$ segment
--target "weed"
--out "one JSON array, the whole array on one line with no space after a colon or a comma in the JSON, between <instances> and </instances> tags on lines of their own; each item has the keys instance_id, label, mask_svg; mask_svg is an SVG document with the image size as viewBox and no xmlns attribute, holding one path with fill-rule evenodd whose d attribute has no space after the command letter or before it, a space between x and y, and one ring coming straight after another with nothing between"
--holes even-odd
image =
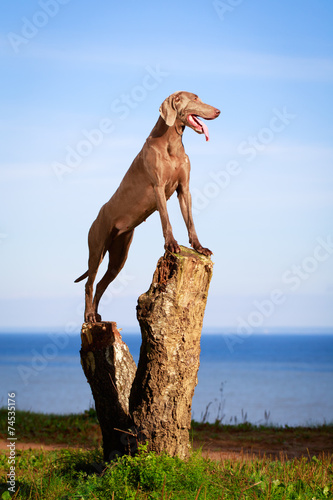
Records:
<instances>
[{"instance_id":1,"label":"weed","mask_svg":"<svg viewBox=\"0 0 333 500\"><path fill-rule=\"evenodd\" d=\"M281 455L280 460L256 459L251 461L239 460L226 460L218 462L202 458L199 452L192 453L189 459L184 461L166 454L158 455L148 451L146 446L141 446L137 456L124 456L109 464L103 464L101 448L92 451L82 450L60 450L55 452L31 451L18 452L17 463L17 490L13 498L17 500L29 499L50 500L71 500L75 499L88 500L135 500L198 500L202 499L247 500L262 498L269 500L286 500L307 499L326 500L333 497L333 465L332 456L324 455L318 457L288 460ZM0 473L6 473L6 457L0 457ZM10 500L3 483L0 493L2 500Z\"/></svg>"},{"instance_id":2,"label":"weed","mask_svg":"<svg viewBox=\"0 0 333 500\"><path fill-rule=\"evenodd\" d=\"M305 457L290 459L281 453L277 461L266 457L247 459L243 455L238 459L215 461L202 458L200 451L192 452L188 460L184 461L164 454L158 456L142 445L136 456L124 456L111 463L104 463L102 449L92 443L100 440L99 428L95 411L91 410L81 415L62 416L17 412L20 441L53 442L80 445L85 444L94 449L64 449L55 451L33 450L21 451L18 447L16 458L16 493L11 497L15 500L107 500L202 500L206 499L243 500L261 499L274 500L325 500L333 498L333 466L331 454L310 453ZM198 442L204 443L211 438L250 444L267 443L281 449L280 442L289 442L294 447L298 440L321 439L327 444L332 442L333 425L303 428L256 426L246 421L237 426L227 425L217 421L213 424L192 422L192 432ZM3 478L0 485L0 500L9 500L10 496L7 488L8 458L3 454L0 458L0 473ZM6 437L6 411L0 411L0 432Z\"/></svg>"},{"instance_id":3,"label":"weed","mask_svg":"<svg viewBox=\"0 0 333 500\"><path fill-rule=\"evenodd\" d=\"M37 443L41 442L45 444L54 443L56 435L57 443L64 444L82 445L92 447L97 446L100 438L100 430L95 409L90 409L81 414L59 415L38 413L27 411L16 411L17 433L21 441L32 441ZM0 411L0 438L7 439L7 409L3 407Z\"/></svg>"}]
</instances>

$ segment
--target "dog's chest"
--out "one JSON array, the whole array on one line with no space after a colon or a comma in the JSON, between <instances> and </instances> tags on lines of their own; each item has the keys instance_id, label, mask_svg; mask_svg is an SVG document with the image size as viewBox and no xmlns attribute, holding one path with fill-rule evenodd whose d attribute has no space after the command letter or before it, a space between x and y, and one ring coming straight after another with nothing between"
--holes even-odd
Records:
<instances>
[{"instance_id":1,"label":"dog's chest","mask_svg":"<svg viewBox=\"0 0 333 500\"><path fill-rule=\"evenodd\" d=\"M187 178L187 172L190 166L187 156L178 157L170 155L167 162L165 164L164 178L165 190L165 194L167 199L174 193L180 183L184 182L184 179Z\"/></svg>"},{"instance_id":2,"label":"dog's chest","mask_svg":"<svg viewBox=\"0 0 333 500\"><path fill-rule=\"evenodd\" d=\"M189 161L188 157L184 151L183 149L175 149L169 148L168 147L167 152L165 159L166 165L170 166L172 170L173 171L177 171L180 169L182 169L188 165L189 165Z\"/></svg>"}]
</instances>

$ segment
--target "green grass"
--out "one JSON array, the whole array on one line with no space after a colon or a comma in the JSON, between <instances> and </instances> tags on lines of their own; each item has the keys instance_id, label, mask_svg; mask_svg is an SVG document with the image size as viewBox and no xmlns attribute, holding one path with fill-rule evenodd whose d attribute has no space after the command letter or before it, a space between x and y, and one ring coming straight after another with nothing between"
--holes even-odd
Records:
<instances>
[{"instance_id":1,"label":"green grass","mask_svg":"<svg viewBox=\"0 0 333 500\"><path fill-rule=\"evenodd\" d=\"M187 461L165 455L158 456L142 447L135 457L125 456L110 464L102 464L102 450L62 450L54 452L36 451L31 450L17 453L17 489L13 499L36 500L71 500L75 499L88 500L92 499L105 500L157 499L162 500L219 499L230 500L263 499L268 500L333 499L333 468L332 457L324 456L320 458L271 461L265 458L248 461L242 460L226 460L222 462L215 462L201 457L200 453L193 453ZM1 474L7 474L7 458L3 456L0 461ZM2 484L1 496L2 500L10 499L5 484Z\"/></svg>"},{"instance_id":2,"label":"green grass","mask_svg":"<svg viewBox=\"0 0 333 500\"><path fill-rule=\"evenodd\" d=\"M16 451L15 463L16 483L16 493L10 496L6 482L9 468L8 459L3 453L0 459L0 500L18 499L31 500L94 500L132 500L154 499L159 500L213 500L217 499L232 500L254 500L258 499L273 500L310 500L333 499L333 466L332 455L327 453L307 453L301 458L289 459L281 454L278 460L264 456L248 458L245 454L239 459L216 461L202 458L200 452L193 452L187 462L165 455L158 456L142 446L139 453L133 457L125 456L109 464L104 464L101 446L101 435L95 411L91 410L82 414L59 416L16 411L16 433L19 442L54 444L81 447L53 451L39 450ZM302 428L259 426L243 423L236 426L192 422L192 440L204 445L210 439L239 441L240 443L265 442L278 444L287 441L294 447L298 440L323 440L331 451L333 425ZM0 412L0 437L7 440L7 410L3 408Z\"/></svg>"},{"instance_id":3,"label":"green grass","mask_svg":"<svg viewBox=\"0 0 333 500\"><path fill-rule=\"evenodd\" d=\"M15 428L17 436L21 442L31 442L49 444L66 444L83 446L88 447L96 447L100 442L101 433L95 410L92 409L81 414L60 415L37 413L26 411L16 411L16 426ZM7 439L7 416L8 412L6 408L0 408L0 438Z\"/></svg>"},{"instance_id":4,"label":"green grass","mask_svg":"<svg viewBox=\"0 0 333 500\"><path fill-rule=\"evenodd\" d=\"M81 414L62 415L37 413L26 411L16 411L16 434L20 442L30 442L48 444L62 444L72 446L79 446L87 448L94 448L101 444L101 433L95 409L91 409ZM192 420L191 429L191 439L200 442L204 442L213 439L230 439L250 444L254 441L284 442L287 438L290 442L300 439L307 440L318 435L327 441L332 442L333 436L333 424L326 424L318 426L304 427L281 427L270 425L262 425L258 426L247 422L236 425L227 425L219 422L211 423L199 423ZM7 408L0 408L0 439L7 439Z\"/></svg>"}]
</instances>

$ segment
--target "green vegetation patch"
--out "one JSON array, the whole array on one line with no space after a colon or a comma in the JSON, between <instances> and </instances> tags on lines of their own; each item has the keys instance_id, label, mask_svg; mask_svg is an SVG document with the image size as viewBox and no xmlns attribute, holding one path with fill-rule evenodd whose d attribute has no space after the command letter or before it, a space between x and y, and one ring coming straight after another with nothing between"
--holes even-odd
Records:
<instances>
[{"instance_id":1,"label":"green vegetation patch","mask_svg":"<svg viewBox=\"0 0 333 500\"><path fill-rule=\"evenodd\" d=\"M75 446L96 447L100 442L101 433L95 409L92 409L81 414L60 415L37 413L26 411L16 411L16 434L20 442L30 442L48 444L65 444L68 446ZM7 409L3 407L0 411L0 439L7 439Z\"/></svg>"},{"instance_id":2,"label":"green vegetation patch","mask_svg":"<svg viewBox=\"0 0 333 500\"><path fill-rule=\"evenodd\" d=\"M202 458L200 453L193 453L186 462L164 454L159 456L152 452L148 452L146 446L141 446L138 454L132 457L124 456L109 464L102 463L102 449L90 450L65 450L50 452L28 450L17 454L17 474L16 493L11 497L15 499L64 500L71 500L75 499L88 500L96 499L101 500L162 499L166 500L217 499L232 500L246 499L289 500L308 499L312 500L331 499L333 494L333 468L332 457L324 455L320 458L271 461L267 459L243 460L228 460L217 462ZM0 460L0 472L4 478L7 470L7 457L2 456ZM2 482L0 496L1 500L10 500L6 485Z\"/></svg>"}]
</instances>

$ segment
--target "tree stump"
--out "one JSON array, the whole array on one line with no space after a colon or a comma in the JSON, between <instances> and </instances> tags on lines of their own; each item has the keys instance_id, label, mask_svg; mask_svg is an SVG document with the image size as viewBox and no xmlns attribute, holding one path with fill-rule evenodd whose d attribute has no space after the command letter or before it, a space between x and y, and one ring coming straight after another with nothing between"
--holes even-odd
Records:
<instances>
[{"instance_id":1,"label":"tree stump","mask_svg":"<svg viewBox=\"0 0 333 500\"><path fill-rule=\"evenodd\" d=\"M104 460L109 461L116 457L129 452L132 440L128 430L133 423L129 413L129 396L136 370L136 365L129 351L128 347L122 340L116 324L112 322L101 322L96 324L88 323L83 324L81 334L81 362L84 372L93 394L98 419L102 430L103 442Z\"/></svg>"},{"instance_id":2,"label":"tree stump","mask_svg":"<svg viewBox=\"0 0 333 500\"><path fill-rule=\"evenodd\" d=\"M211 279L213 265L210 259L192 250L181 247L181 253L175 254L168 252L159 260L149 291L139 297L137 309L137 315L141 330L142 340L139 363L130 398L130 410L135 425L140 431L141 440L146 438L149 442L149 448L159 453L166 450L171 456L187 457L190 448L189 435L191 420L191 408L200 361L200 338L209 285Z\"/></svg>"},{"instance_id":3,"label":"tree stump","mask_svg":"<svg viewBox=\"0 0 333 500\"><path fill-rule=\"evenodd\" d=\"M179 255L167 252L159 260L149 290L138 298L137 315L141 330L142 342L138 367L135 375L135 364L114 323L84 324L82 330L82 342L81 357L83 369L91 386L103 435L104 456L107 461L113 455L133 452L133 447L129 449L130 443L148 441L149 449L160 453L164 451L172 456L187 457L190 449L189 432L191 421L191 408L200 360L200 338L209 285L212 275L213 264L211 259L183 246Z\"/></svg>"}]
</instances>

